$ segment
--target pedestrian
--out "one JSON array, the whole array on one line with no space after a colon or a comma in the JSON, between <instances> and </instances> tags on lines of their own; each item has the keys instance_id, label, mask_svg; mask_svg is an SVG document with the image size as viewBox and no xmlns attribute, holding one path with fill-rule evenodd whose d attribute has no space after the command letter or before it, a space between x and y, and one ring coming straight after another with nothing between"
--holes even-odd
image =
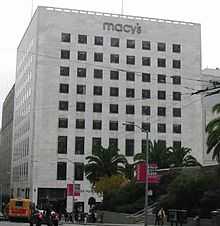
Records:
<instances>
[{"instance_id":1,"label":"pedestrian","mask_svg":"<svg viewBox=\"0 0 220 226\"><path fill-rule=\"evenodd\" d=\"M161 208L158 213L159 223L159 225L162 225L160 226L164 225L166 217L166 216L165 212L163 208Z\"/></svg>"},{"instance_id":2,"label":"pedestrian","mask_svg":"<svg viewBox=\"0 0 220 226\"><path fill-rule=\"evenodd\" d=\"M158 216L159 210L160 209L156 209L155 214L155 226L158 225L159 225L160 221L159 214Z\"/></svg>"}]
</instances>

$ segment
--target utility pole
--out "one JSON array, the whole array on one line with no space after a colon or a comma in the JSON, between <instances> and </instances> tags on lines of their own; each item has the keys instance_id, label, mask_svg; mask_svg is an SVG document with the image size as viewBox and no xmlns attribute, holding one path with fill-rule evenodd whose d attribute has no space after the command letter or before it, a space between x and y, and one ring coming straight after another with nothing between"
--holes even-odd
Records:
<instances>
[{"instance_id":1,"label":"utility pole","mask_svg":"<svg viewBox=\"0 0 220 226\"><path fill-rule=\"evenodd\" d=\"M2 199L3 201L2 196L3 191L2 187L3 187L1 183L0 185L0 212L2 212Z\"/></svg>"}]
</instances>

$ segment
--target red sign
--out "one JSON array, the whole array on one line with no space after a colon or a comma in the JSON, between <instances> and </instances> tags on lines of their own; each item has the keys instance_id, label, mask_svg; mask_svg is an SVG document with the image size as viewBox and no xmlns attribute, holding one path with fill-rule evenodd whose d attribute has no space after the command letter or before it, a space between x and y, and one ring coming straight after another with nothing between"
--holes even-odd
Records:
<instances>
[{"instance_id":1,"label":"red sign","mask_svg":"<svg viewBox=\"0 0 220 226\"><path fill-rule=\"evenodd\" d=\"M73 184L67 184L67 196L73 196Z\"/></svg>"},{"instance_id":2,"label":"red sign","mask_svg":"<svg viewBox=\"0 0 220 226\"><path fill-rule=\"evenodd\" d=\"M74 187L74 196L80 196L80 184L75 184Z\"/></svg>"}]
</instances>

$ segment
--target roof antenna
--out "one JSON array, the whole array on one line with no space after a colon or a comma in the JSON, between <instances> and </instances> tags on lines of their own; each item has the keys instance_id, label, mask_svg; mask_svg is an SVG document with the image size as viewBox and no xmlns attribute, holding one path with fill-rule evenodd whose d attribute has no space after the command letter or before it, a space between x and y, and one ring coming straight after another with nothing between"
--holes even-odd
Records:
<instances>
[{"instance_id":1,"label":"roof antenna","mask_svg":"<svg viewBox=\"0 0 220 226\"><path fill-rule=\"evenodd\" d=\"M121 9L121 15L125 14L124 13L124 0L122 0Z\"/></svg>"}]
</instances>

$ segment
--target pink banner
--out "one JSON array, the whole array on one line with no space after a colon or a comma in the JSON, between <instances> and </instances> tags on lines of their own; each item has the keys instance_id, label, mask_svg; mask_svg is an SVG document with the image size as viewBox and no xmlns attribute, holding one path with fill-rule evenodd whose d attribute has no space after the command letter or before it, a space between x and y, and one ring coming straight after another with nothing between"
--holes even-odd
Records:
<instances>
[{"instance_id":1,"label":"pink banner","mask_svg":"<svg viewBox=\"0 0 220 226\"><path fill-rule=\"evenodd\" d=\"M67 184L67 196L73 196L73 184Z\"/></svg>"}]
</instances>

